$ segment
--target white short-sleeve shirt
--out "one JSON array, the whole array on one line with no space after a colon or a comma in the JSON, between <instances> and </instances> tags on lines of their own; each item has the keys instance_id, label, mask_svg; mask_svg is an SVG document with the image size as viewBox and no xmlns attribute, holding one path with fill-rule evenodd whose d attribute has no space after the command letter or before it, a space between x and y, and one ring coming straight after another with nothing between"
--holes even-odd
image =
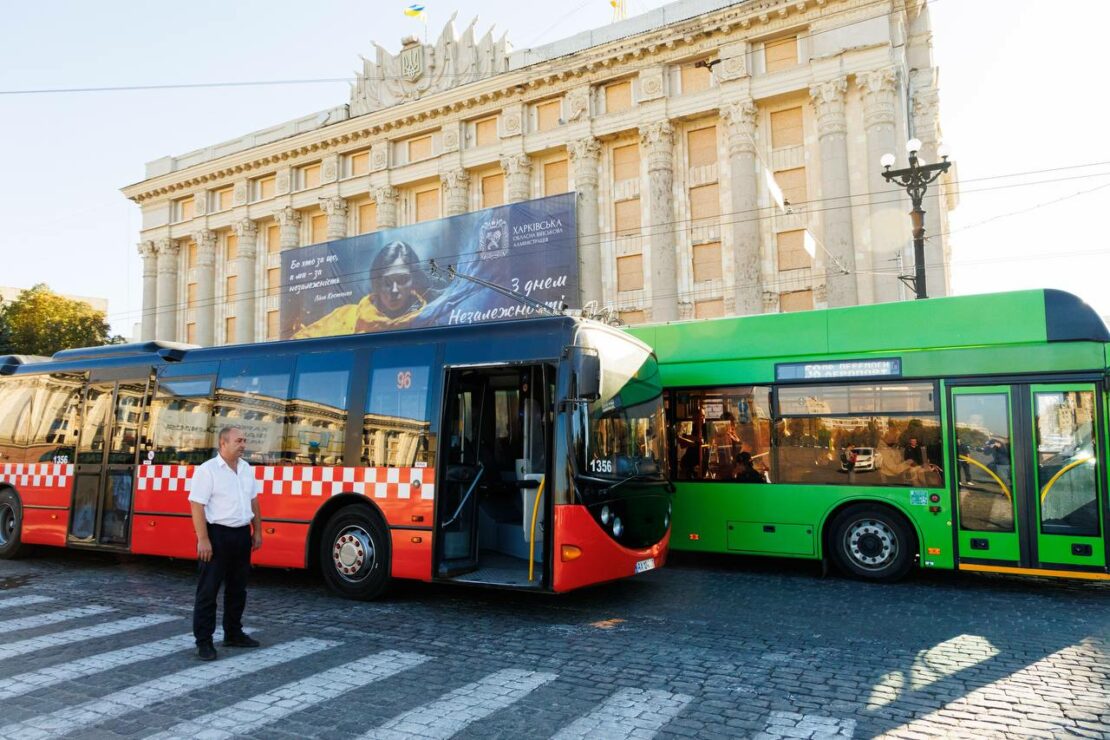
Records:
<instances>
[{"instance_id":1,"label":"white short-sleeve shirt","mask_svg":"<svg viewBox=\"0 0 1110 740\"><path fill-rule=\"evenodd\" d=\"M232 527L239 527L249 524L253 517L251 502L259 494L260 486L249 463L240 458L236 471L232 469L218 453L214 458L197 467L192 475L189 501L201 504L205 507L205 516L208 523Z\"/></svg>"}]
</instances>

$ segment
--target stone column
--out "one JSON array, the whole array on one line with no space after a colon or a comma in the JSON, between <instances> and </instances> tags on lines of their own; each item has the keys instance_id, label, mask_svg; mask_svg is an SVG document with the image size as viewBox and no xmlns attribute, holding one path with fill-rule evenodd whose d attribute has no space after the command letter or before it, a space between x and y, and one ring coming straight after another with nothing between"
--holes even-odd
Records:
<instances>
[{"instance_id":1,"label":"stone column","mask_svg":"<svg viewBox=\"0 0 1110 740\"><path fill-rule=\"evenodd\" d=\"M237 271L237 286L238 294L235 298L236 336L226 338L237 343L248 343L254 341L255 315L255 269L256 265L258 228L256 223L249 219L243 219L235 224L235 232L238 238Z\"/></svg>"},{"instance_id":2,"label":"stone column","mask_svg":"<svg viewBox=\"0 0 1110 740\"><path fill-rule=\"evenodd\" d=\"M441 173L441 182L444 194L444 216L453 216L468 212L470 175L465 169L455 169Z\"/></svg>"},{"instance_id":3,"label":"stone column","mask_svg":"<svg viewBox=\"0 0 1110 740\"><path fill-rule=\"evenodd\" d=\"M322 206L328 217L327 228L327 240L330 241L345 238L347 234L348 203L343 197L332 197L322 200Z\"/></svg>"},{"instance_id":4,"label":"stone column","mask_svg":"<svg viewBox=\"0 0 1110 740\"><path fill-rule=\"evenodd\" d=\"M209 230L200 230L193 235L197 248L196 285L197 304L195 310L197 343L203 346L210 346L214 343L215 287L215 261L217 237L216 232Z\"/></svg>"},{"instance_id":5,"label":"stone column","mask_svg":"<svg viewBox=\"0 0 1110 740\"><path fill-rule=\"evenodd\" d=\"M729 207L731 224L727 226L731 233L734 269L734 309L737 315L749 315L761 313L764 308L762 277L762 261L758 207L757 152L754 138L757 110L755 103L750 99L729 103L720 111L726 125L726 133L729 156L730 188L731 196Z\"/></svg>"},{"instance_id":6,"label":"stone column","mask_svg":"<svg viewBox=\"0 0 1110 740\"><path fill-rule=\"evenodd\" d=\"M157 301L156 335L159 340L172 341L177 340L177 328L178 304L177 293L180 246L170 239L162 239L156 244L157 258Z\"/></svg>"},{"instance_id":7,"label":"stone column","mask_svg":"<svg viewBox=\"0 0 1110 740\"><path fill-rule=\"evenodd\" d=\"M925 211L925 239L926 287L928 297L941 297L949 294L949 277L948 255L945 246L947 239L943 236L945 220L942 216L944 188L941 184L948 178L947 173L928 187L922 206ZM913 117L913 135L923 143L918 155L928 164L939 162L938 147L938 114L939 102L936 87L928 86L914 91L912 103ZM904 145L901 152L894 152L901 162L905 162ZM912 261L908 264L907 272L912 272Z\"/></svg>"},{"instance_id":8,"label":"stone column","mask_svg":"<svg viewBox=\"0 0 1110 740\"><path fill-rule=\"evenodd\" d=\"M274 217L279 225L279 239L281 251L300 247L300 229L302 218L300 212L289 206L285 206L274 213Z\"/></svg>"},{"instance_id":9,"label":"stone column","mask_svg":"<svg viewBox=\"0 0 1110 740\"><path fill-rule=\"evenodd\" d=\"M377 206L377 222L379 229L392 228L396 227L398 222L398 209L399 193L394 187L387 185L376 188L373 193Z\"/></svg>"},{"instance_id":10,"label":"stone column","mask_svg":"<svg viewBox=\"0 0 1110 740\"><path fill-rule=\"evenodd\" d=\"M531 161L527 154L520 153L503 156L500 161L501 167L505 174L507 204L529 200L531 192Z\"/></svg>"},{"instance_id":11,"label":"stone column","mask_svg":"<svg viewBox=\"0 0 1110 740\"><path fill-rule=\"evenodd\" d=\"M856 282L847 149L847 123L845 112L846 78L840 77L810 87L811 102L816 109L821 163L821 198L825 205L823 213L824 231L823 240L826 250L826 281L829 307L853 305L859 303Z\"/></svg>"},{"instance_id":12,"label":"stone column","mask_svg":"<svg viewBox=\"0 0 1110 740\"><path fill-rule=\"evenodd\" d=\"M872 267L875 271L873 283L874 302L888 302L900 299L900 285L897 258L911 235L909 221L902 212L902 203L894 189L882 177L881 157L887 153L898 155L899 149L895 131L895 114L897 73L892 67L856 75L857 83L862 87L867 150L868 186L870 205Z\"/></svg>"},{"instance_id":13,"label":"stone column","mask_svg":"<svg viewBox=\"0 0 1110 740\"><path fill-rule=\"evenodd\" d=\"M573 170L574 186L577 193L577 221L579 284L581 307L592 301L596 301L599 308L604 304L602 277L603 270L599 212L599 166L601 147L597 139L587 137L572 142L568 148L568 155Z\"/></svg>"},{"instance_id":14,"label":"stone column","mask_svg":"<svg viewBox=\"0 0 1110 740\"><path fill-rule=\"evenodd\" d=\"M640 128L640 144L647 160L649 197L648 202L649 221L647 242L650 250L651 277L650 320L654 322L678 320L678 291L674 213L673 174L673 128L669 121L659 121Z\"/></svg>"},{"instance_id":15,"label":"stone column","mask_svg":"<svg viewBox=\"0 0 1110 740\"><path fill-rule=\"evenodd\" d=\"M158 307L157 298L157 279L158 275L157 262L157 250L154 241L143 241L138 246L138 251L142 258L142 282L143 288L141 341L150 341L158 338L156 324Z\"/></svg>"}]
</instances>

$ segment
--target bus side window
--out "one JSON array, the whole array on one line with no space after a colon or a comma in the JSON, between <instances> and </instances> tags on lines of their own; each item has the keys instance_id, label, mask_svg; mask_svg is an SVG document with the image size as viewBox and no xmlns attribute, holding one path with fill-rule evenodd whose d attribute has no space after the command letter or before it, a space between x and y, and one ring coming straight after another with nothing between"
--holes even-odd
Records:
<instances>
[{"instance_id":1,"label":"bus side window","mask_svg":"<svg viewBox=\"0 0 1110 740\"><path fill-rule=\"evenodd\" d=\"M737 479L737 456L744 452L751 456L753 470L769 481L769 458L771 425L769 388L760 386L741 386L681 391L675 394L675 435L677 446L677 457L674 474L676 480L703 480L730 481Z\"/></svg>"},{"instance_id":2,"label":"bus side window","mask_svg":"<svg viewBox=\"0 0 1110 740\"><path fill-rule=\"evenodd\" d=\"M362 431L361 456L363 465L378 467L405 467L430 464L434 457L435 447L429 411L431 372L435 359L436 346L427 346L377 350L373 354L371 363L372 367Z\"/></svg>"},{"instance_id":3,"label":"bus side window","mask_svg":"<svg viewBox=\"0 0 1110 740\"><path fill-rule=\"evenodd\" d=\"M285 432L283 458L299 465L342 465L348 416L348 395L353 357L352 351L304 354L298 358L292 396L288 408L288 420Z\"/></svg>"},{"instance_id":4,"label":"bus side window","mask_svg":"<svg viewBox=\"0 0 1110 740\"><path fill-rule=\"evenodd\" d=\"M151 404L149 426L153 456L145 458L155 464L177 464L186 465L203 463L212 456L213 443L211 429L213 377L166 378L159 378L157 390Z\"/></svg>"},{"instance_id":5,"label":"bus side window","mask_svg":"<svg viewBox=\"0 0 1110 740\"><path fill-rule=\"evenodd\" d=\"M246 460L252 464L290 464L294 461L282 451L289 400L289 392L294 360L292 355L277 355L229 359L221 363L212 428L213 434L223 427L234 426L243 430L247 440Z\"/></svg>"}]
</instances>

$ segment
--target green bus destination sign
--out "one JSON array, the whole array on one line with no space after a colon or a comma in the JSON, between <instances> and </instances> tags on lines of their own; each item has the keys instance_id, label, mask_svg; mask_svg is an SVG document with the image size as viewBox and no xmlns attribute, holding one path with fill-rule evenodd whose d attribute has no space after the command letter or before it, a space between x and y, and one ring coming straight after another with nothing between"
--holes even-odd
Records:
<instances>
[{"instance_id":1,"label":"green bus destination sign","mask_svg":"<svg viewBox=\"0 0 1110 740\"><path fill-rule=\"evenodd\" d=\"M803 381L829 379L890 377L902 377L901 358L886 358L884 359L841 361L829 361L798 363L778 363L775 367L776 381Z\"/></svg>"}]
</instances>

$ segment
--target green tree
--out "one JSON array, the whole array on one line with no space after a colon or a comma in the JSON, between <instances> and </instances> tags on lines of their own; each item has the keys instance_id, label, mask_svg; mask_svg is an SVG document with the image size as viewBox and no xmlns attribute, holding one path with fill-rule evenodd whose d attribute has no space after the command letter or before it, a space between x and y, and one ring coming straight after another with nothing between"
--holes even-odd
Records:
<instances>
[{"instance_id":1,"label":"green tree","mask_svg":"<svg viewBox=\"0 0 1110 740\"><path fill-rule=\"evenodd\" d=\"M7 353L49 356L62 349L120 343L124 339L109 334L110 328L104 313L83 302L66 298L51 291L46 284L39 284L21 292L16 299L0 306L0 345L7 343ZM0 354L5 353L0 346Z\"/></svg>"}]
</instances>

